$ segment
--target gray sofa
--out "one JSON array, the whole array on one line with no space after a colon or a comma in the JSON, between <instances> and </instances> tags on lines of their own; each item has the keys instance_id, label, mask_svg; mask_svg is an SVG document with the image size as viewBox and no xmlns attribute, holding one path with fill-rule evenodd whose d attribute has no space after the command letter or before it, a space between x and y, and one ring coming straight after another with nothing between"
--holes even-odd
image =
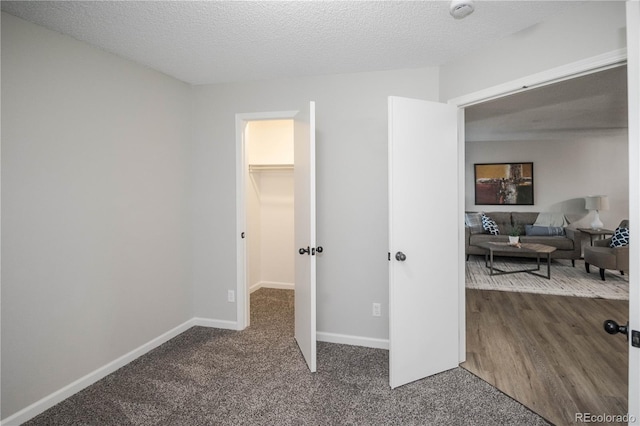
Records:
<instances>
[{"instance_id":1,"label":"gray sofa","mask_svg":"<svg viewBox=\"0 0 640 426\"><path fill-rule=\"evenodd\" d=\"M552 259L568 259L572 261L572 265L575 266L575 259L581 258L581 243L582 237L580 231L568 228L564 228L565 235L558 236L538 235L525 235L525 226L534 224L538 218L539 212L485 212L485 214L495 221L501 234L497 235L493 235L465 226L465 250L467 261L470 255L484 255L486 250L478 246L479 243L486 242L509 242L509 229L516 225L521 231L520 240L523 243L538 243L555 247L557 250L550 254Z\"/></svg>"}]
</instances>

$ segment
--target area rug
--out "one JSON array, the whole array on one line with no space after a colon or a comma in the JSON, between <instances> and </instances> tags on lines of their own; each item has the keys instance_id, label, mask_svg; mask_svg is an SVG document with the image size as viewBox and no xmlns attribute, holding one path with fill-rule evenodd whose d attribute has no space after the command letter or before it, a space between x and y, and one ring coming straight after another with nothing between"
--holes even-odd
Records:
<instances>
[{"instance_id":1,"label":"area rug","mask_svg":"<svg viewBox=\"0 0 640 426\"><path fill-rule=\"evenodd\" d=\"M606 281L600 279L598 268L592 267L590 273L586 272L583 260L576 260L574 268L569 260L552 260L551 269L551 280L526 273L521 273L491 276L482 256L471 256L466 263L466 287L473 289L507 291L607 299L628 300L629 284L628 275L622 275L617 271L607 271L605 275ZM506 271L526 268L535 266L535 259L501 257L494 260L494 265L498 268ZM542 274L546 273L546 264L541 264Z\"/></svg>"}]
</instances>

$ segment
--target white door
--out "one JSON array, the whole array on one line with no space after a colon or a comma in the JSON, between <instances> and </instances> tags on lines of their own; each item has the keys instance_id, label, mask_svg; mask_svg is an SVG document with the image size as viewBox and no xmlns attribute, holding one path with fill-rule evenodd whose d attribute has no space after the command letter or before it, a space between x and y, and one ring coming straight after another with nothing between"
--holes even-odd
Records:
<instances>
[{"instance_id":1,"label":"white door","mask_svg":"<svg viewBox=\"0 0 640 426\"><path fill-rule=\"evenodd\" d=\"M389 306L390 324L389 341L390 383L392 388L456 367L458 363L459 302L458 295L458 213L457 108L450 105L397 97L389 97L389 279L390 283Z\"/></svg>"},{"instance_id":2,"label":"white door","mask_svg":"<svg viewBox=\"0 0 640 426\"><path fill-rule=\"evenodd\" d=\"M311 101L309 106L301 110L294 118L294 220L295 246L297 250L295 264L295 338L311 372L316 372L316 277L315 180L315 103Z\"/></svg>"}]
</instances>

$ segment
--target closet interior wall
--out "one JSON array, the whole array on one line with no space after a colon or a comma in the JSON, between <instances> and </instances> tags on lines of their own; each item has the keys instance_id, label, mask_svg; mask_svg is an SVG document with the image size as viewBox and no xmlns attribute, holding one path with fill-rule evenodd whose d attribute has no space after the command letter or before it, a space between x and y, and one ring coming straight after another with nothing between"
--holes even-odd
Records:
<instances>
[{"instance_id":1,"label":"closet interior wall","mask_svg":"<svg viewBox=\"0 0 640 426\"><path fill-rule=\"evenodd\" d=\"M294 289L294 219L293 126L293 120L263 120L248 122L245 134L245 145L248 168L246 195L247 227L247 276L250 293L262 287Z\"/></svg>"}]
</instances>

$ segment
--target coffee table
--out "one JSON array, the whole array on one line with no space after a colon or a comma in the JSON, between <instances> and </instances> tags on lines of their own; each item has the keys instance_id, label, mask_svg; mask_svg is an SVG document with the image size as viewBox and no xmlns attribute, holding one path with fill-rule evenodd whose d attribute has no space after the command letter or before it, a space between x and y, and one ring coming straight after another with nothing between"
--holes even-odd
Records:
<instances>
[{"instance_id":1,"label":"coffee table","mask_svg":"<svg viewBox=\"0 0 640 426\"><path fill-rule=\"evenodd\" d=\"M490 275L500 275L524 272L545 278L550 279L551 275L550 262L550 256L557 248L542 244L532 243L520 243L517 245L512 245L508 243L496 242L486 242L478 244L478 246L486 249L485 258L485 266L490 269ZM537 268L520 269L511 271L502 270L494 267L494 255L501 256L517 255L521 257L526 254L524 257L537 257ZM542 255L546 255L547 271L546 275L536 272L540 270L540 260Z\"/></svg>"}]
</instances>

